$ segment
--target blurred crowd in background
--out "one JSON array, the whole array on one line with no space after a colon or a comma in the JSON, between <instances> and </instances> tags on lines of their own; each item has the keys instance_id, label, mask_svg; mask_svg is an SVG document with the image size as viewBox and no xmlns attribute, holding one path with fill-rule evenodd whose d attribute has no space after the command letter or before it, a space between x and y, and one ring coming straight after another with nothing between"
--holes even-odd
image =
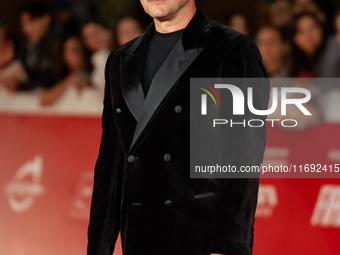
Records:
<instances>
[{"instance_id":1,"label":"blurred crowd in background","mask_svg":"<svg viewBox=\"0 0 340 255\"><path fill-rule=\"evenodd\" d=\"M81 18L66 0L57 6L42 2L29 2L20 7L18 18L21 30L21 37L15 36L13 32L8 29L8 24L0 21L0 87L10 93L40 89L39 100L40 105L53 105L70 86L80 92L87 87L100 92L103 96L104 86L104 70L107 57L113 49L142 34L145 28L145 20L141 21L132 16L118 18L114 28L104 23L99 14ZM274 0L266 3L266 24L258 28L255 33L250 34L248 17L241 13L234 13L227 18L226 25L252 37L258 45L265 66L270 77L296 77L305 78L340 77L340 11L336 11L336 4L324 6L321 1L311 0Z\"/></svg>"},{"instance_id":2,"label":"blurred crowd in background","mask_svg":"<svg viewBox=\"0 0 340 255\"><path fill-rule=\"evenodd\" d=\"M49 105L54 103L68 86L73 86L79 90L88 87L104 92L104 70L107 57L113 49L140 35L144 31L137 20L131 17L124 17L118 22L114 31L98 18L92 17L80 24L66 2L53 13L49 5L42 2L30 2L21 7L18 16L20 23L22 38L15 38L3 23L0 27L0 84L9 91L13 92L20 91L28 91L38 88L42 88L40 99L41 105Z\"/></svg>"}]
</instances>

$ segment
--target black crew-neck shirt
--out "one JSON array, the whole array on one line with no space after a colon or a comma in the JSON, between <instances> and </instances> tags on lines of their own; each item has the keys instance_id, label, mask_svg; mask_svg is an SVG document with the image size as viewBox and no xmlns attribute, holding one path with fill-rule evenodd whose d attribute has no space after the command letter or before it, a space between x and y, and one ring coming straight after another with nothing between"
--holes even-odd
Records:
<instances>
[{"instance_id":1,"label":"black crew-neck shirt","mask_svg":"<svg viewBox=\"0 0 340 255\"><path fill-rule=\"evenodd\" d=\"M160 33L154 30L150 38L145 59L145 63L144 74L142 78L142 83L145 96L148 92L153 79L155 75L181 36L184 29L169 33Z\"/></svg>"}]
</instances>

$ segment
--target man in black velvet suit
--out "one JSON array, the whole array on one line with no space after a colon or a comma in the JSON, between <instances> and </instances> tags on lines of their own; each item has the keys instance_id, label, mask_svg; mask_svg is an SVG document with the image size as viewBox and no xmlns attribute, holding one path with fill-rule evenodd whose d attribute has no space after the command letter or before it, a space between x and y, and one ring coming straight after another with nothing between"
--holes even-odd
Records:
<instances>
[{"instance_id":1,"label":"man in black velvet suit","mask_svg":"<svg viewBox=\"0 0 340 255\"><path fill-rule=\"evenodd\" d=\"M124 255L208 255L213 254L246 255L252 254L254 217L256 208L259 179L190 179L189 167L190 151L190 89L190 77L267 77L257 47L248 37L206 18L204 14L195 8L195 0L141 0L144 9L154 19L144 34L113 51L107 61L105 74L106 80L104 107L102 118L102 137L100 149L95 169L94 185L88 234L88 255L111 255L120 231ZM237 154L244 165L248 164L251 157L259 166L262 162L266 139L266 127L253 129L251 133L239 135L251 139L246 150L239 150ZM258 109L267 109L269 94L268 84L258 86L254 102Z\"/></svg>"}]
</instances>

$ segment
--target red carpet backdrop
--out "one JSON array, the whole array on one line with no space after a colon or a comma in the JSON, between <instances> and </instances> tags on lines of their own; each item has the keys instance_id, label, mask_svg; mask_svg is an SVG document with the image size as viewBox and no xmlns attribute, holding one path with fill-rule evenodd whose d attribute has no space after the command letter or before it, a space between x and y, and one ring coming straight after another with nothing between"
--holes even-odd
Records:
<instances>
[{"instance_id":1,"label":"red carpet backdrop","mask_svg":"<svg viewBox=\"0 0 340 255\"><path fill-rule=\"evenodd\" d=\"M92 187L94 165L99 147L101 131L101 123L100 116L94 117L75 116L18 114L1 113L0 118L0 166L1 172L0 185L1 189L0 204L0 254L17 255L35 255L86 254L86 236ZM338 242L340 235L340 179L262 179L256 218L254 249L254 255L315 254L333 255L338 253ZM265 161L287 163L301 163L313 158L316 162L333 163L340 159L340 138L338 134L340 124L325 124L305 131L283 132L275 129L268 129L268 147ZM117 245L115 255L121 254L121 247ZM327 137L320 135L327 133Z\"/></svg>"}]
</instances>

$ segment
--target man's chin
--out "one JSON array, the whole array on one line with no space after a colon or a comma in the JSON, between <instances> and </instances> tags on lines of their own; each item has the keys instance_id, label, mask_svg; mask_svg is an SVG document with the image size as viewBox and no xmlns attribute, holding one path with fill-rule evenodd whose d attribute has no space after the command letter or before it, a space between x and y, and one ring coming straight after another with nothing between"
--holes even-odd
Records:
<instances>
[{"instance_id":1,"label":"man's chin","mask_svg":"<svg viewBox=\"0 0 340 255\"><path fill-rule=\"evenodd\" d=\"M164 9L157 7L159 8L155 8L154 11L153 9L150 16L157 19L162 19L166 18L167 14Z\"/></svg>"}]
</instances>

